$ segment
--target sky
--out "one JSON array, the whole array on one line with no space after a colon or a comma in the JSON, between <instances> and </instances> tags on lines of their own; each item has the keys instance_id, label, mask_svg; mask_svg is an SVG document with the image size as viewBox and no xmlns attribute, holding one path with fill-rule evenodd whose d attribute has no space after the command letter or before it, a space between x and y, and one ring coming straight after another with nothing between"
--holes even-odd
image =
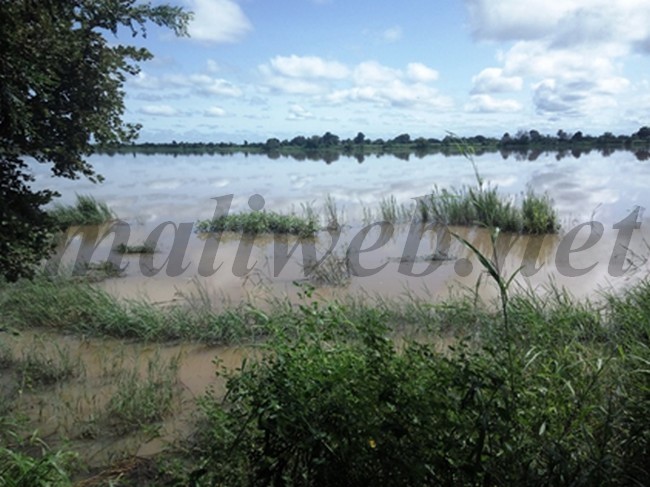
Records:
<instances>
[{"instance_id":1,"label":"sky","mask_svg":"<svg viewBox=\"0 0 650 487\"><path fill-rule=\"evenodd\" d=\"M533 129L552 135L560 129L597 135L608 132L629 134L650 123L650 0L404 0L397 2L370 0L166 0L194 12L187 38L178 38L165 29L149 26L147 38L132 38L124 32L116 42L148 47L155 59L141 64L141 72L126 83L125 121L142 124L140 141L260 142L274 136L281 139L331 132L347 139L362 131L369 138L391 138L402 133L442 139L448 131L463 136L480 134L493 136Z\"/></svg>"}]
</instances>

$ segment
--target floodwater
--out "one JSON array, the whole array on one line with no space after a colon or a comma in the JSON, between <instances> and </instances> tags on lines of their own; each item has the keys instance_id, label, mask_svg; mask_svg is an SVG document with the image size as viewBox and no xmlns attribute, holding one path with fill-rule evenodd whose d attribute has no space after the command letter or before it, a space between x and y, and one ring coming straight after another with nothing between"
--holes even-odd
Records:
<instances>
[{"instance_id":1,"label":"floodwater","mask_svg":"<svg viewBox=\"0 0 650 487\"><path fill-rule=\"evenodd\" d=\"M261 194L265 210L300 213L305 205L311 205L321 216L323 227L328 223L323 204L329 194L336 204L342 229L337 233L322 231L313 246L317 260L331 252L336 258L359 255L344 293L355 292L393 296L409 291L441 299L463 287L473 288L483 269L468 249L439 229L423 229L407 224L366 228L369 223L382 221L376 214L381 199L394 196L399 204L412 205L413 199L430 193L433 187L448 188L477 184L473 165L462 156L431 155L404 160L393 156L367 156L361 165L354 157L342 157L330 165L323 161L299 161L289 158L270 159L263 155L170 156L164 155L96 156L91 160L96 170L107 179L102 184L46 178L48 183L62 194L61 202L74 202L75 193L88 194L108 203L122 221L111 228L71 229L59 260L67 265L88 258L95 261L107 260L112 245L119 240L135 245L153 237L157 251L153 256L126 256L118 263L125 268L124 276L98 284L114 295L127 298L143 298L168 303L199 285L218 302L240 301L262 291L281 295L294 293L293 282L304 280L310 244L283 237L260 236L253 239L224 234L219 240L192 232L192 223L212 216L226 199L231 212L250 211L249 200L259 206ZM650 234L650 223L643 211L650 203L650 162L638 160L632 152L616 152L606 157L596 152L558 159L556 153L540 154L534 161L491 153L474 159L483 180L516 201L528 187L539 193L549 193L563 225L560 234L537 237L503 235L498 245L506 273L526 266L517 284L532 288L554 282L581 298L604 288L619 288L634 278L632 270L644 265L649 249L644 241ZM492 251L488 231L478 228L450 228L490 255ZM485 285L479 290L488 298L494 290ZM442 252L444 259L434 262L427 258ZM325 297L338 291L321 286ZM363 214L370 209L376 213L370 220Z\"/></svg>"},{"instance_id":2,"label":"floodwater","mask_svg":"<svg viewBox=\"0 0 650 487\"><path fill-rule=\"evenodd\" d=\"M0 383L0 392L13 396L14 410L19 412L29 432L36 431L52 447L58 446L79 452L83 465L91 468L109 464L123 457L133 455L144 456L156 453L174 441L191 434L197 410L196 400L210 389L217 398L225 394L225 378L216 372L240 368L244 358L254 357L257 352L254 347L210 347L194 344L150 345L106 339L89 339L42 331L33 332L25 331L14 337L4 337L3 342L18 360L36 359L57 364L67 364L73 368L75 376L54 385L31 387L26 384L11 382L12 376L3 374ZM146 382L150 367L160 374L170 369L174 394L170 415L154 429L132 427L127 430L116 428L110 413L110 402L117 394L121 378L133 376Z\"/></svg>"},{"instance_id":3,"label":"floodwater","mask_svg":"<svg viewBox=\"0 0 650 487\"><path fill-rule=\"evenodd\" d=\"M281 296L296 299L295 282L305 282L311 256L319 259L330 253L334 268L348 278L343 286L327 286L328 274L315 281L318 295L325 298L355 294L398 297L407 292L439 299L474 288L483 270L474 255L451 232L467 240L489 257L493 255L491 236L485 228L432 228L410 223L381 224L381 218L364 219L364 208L376 211L380 200L393 195L399 204L411 204L413 199L430 193L433 187L448 188L476 184L473 166L464 157L427 156L406 161L392 156L366 157L363 163L343 156L332 164L261 156L96 156L91 160L96 170L106 178L103 184L49 178L42 167L35 167L39 184L62 193L61 203L74 203L75 194L89 194L109 205L121 219L116 225L70 229L53 263L66 267L85 260L96 262L117 258L124 274L95 284L120 298L169 303L200 291L217 306L240 300ZM38 392L18 391L18 405L45 438L64 437L90 466L105 465L125 454L149 455L158 452L168 442L191 433L196 398L212 387L217 395L224 393L224 379L216 377L215 357L229 370L239 367L243 359L257 353L253 348L209 347L192 344L157 346L38 333L22 333L11 345L17 354L43 346L48 354L62 350L83 369L83 376ZM618 289L647 274L650 234L650 221L642 210L650 205L650 165L623 151L605 157L596 153L558 160L554 154L543 154L533 161L494 154L475 158L482 177L505 194L517 199L528 187L552 197L563 227L559 235L525 236L502 234L497 241L496 252L505 275L521 270L515 284L532 290L552 284L565 287L577 297L585 297L603 289ZM143 376L152 360L178 363L175 411L157 432L117 435L95 430L116 388L111 374L130 369ZM300 213L306 203L322 215L323 229L315 240L300 241L293 237L223 235L219 238L194 233L192 223L213 216L218 203L232 198L230 211L249 211L249 197L260 194L268 211ZM140 245L149 237L156 241L156 254L120 256L110 250L118 242ZM341 229L324 229L328 223L323 206L328 194L336 201ZM478 291L486 300L495 297L495 288L484 277Z\"/></svg>"}]
</instances>

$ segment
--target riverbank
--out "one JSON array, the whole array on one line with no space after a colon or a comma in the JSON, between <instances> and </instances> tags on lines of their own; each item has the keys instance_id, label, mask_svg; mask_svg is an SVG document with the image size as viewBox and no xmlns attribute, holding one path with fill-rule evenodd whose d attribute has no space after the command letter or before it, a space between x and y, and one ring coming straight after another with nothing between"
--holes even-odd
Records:
<instances>
[{"instance_id":1,"label":"riverbank","mask_svg":"<svg viewBox=\"0 0 650 487\"><path fill-rule=\"evenodd\" d=\"M649 477L645 465L650 425L647 420L650 319L650 283L643 281L628 289L584 301L552 286L544 292L511 293L505 312L471 292L452 301L433 302L406 296L401 300L321 300L310 286L299 288L296 300L278 300L275 309L248 303L236 308L198 312L196 301L170 308L154 304L147 308L112 299L89 284L43 281L4 285L0 291L5 331L17 331L18 337L3 341L3 416L6 444L17 457L0 456L4 467L46 455L38 465L58 466L66 476L85 480L85 485L107 485L111 478L120 485L177 485L195 477L200 484L251 485L277 475L312 479L320 485L340 485L341 477L399 485L482 483L488 477L499 483L517 483L527 478L530 485L583 485L644 483ZM46 447L38 454L26 439L37 428ZM136 458L129 472L121 458Z\"/></svg>"}]
</instances>

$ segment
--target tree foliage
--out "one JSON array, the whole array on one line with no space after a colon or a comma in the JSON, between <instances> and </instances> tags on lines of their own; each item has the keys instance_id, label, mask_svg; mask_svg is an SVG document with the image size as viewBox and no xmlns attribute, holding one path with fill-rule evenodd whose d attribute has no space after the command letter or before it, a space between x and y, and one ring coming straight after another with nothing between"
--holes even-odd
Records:
<instances>
[{"instance_id":1,"label":"tree foliage","mask_svg":"<svg viewBox=\"0 0 650 487\"><path fill-rule=\"evenodd\" d=\"M50 222L42 208L55 194L50 191L37 191L30 189L33 178L29 167L33 162L50 164L54 175L69 178L87 177L94 181L101 179L87 162L95 144L125 144L135 139L140 126L124 123L122 119L125 107L123 86L127 76L137 74L138 63L153 57L147 49L118 44L112 38L126 30L134 36L146 34L145 26L148 21L171 29L178 35L185 35L190 15L179 7L138 3L134 0L0 0L0 177L0 273L11 280L30 274L34 264L44 256L49 242Z\"/></svg>"}]
</instances>

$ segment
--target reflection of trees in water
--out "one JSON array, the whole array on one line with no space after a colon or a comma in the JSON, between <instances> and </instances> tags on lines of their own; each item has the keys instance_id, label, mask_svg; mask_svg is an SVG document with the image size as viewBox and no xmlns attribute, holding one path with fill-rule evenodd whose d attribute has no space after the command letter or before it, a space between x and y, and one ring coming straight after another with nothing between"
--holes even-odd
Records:
<instances>
[{"instance_id":1,"label":"reflection of trees in water","mask_svg":"<svg viewBox=\"0 0 650 487\"><path fill-rule=\"evenodd\" d=\"M646 150L639 150L634 153L638 161L646 161L650 159L650 151Z\"/></svg>"}]
</instances>

